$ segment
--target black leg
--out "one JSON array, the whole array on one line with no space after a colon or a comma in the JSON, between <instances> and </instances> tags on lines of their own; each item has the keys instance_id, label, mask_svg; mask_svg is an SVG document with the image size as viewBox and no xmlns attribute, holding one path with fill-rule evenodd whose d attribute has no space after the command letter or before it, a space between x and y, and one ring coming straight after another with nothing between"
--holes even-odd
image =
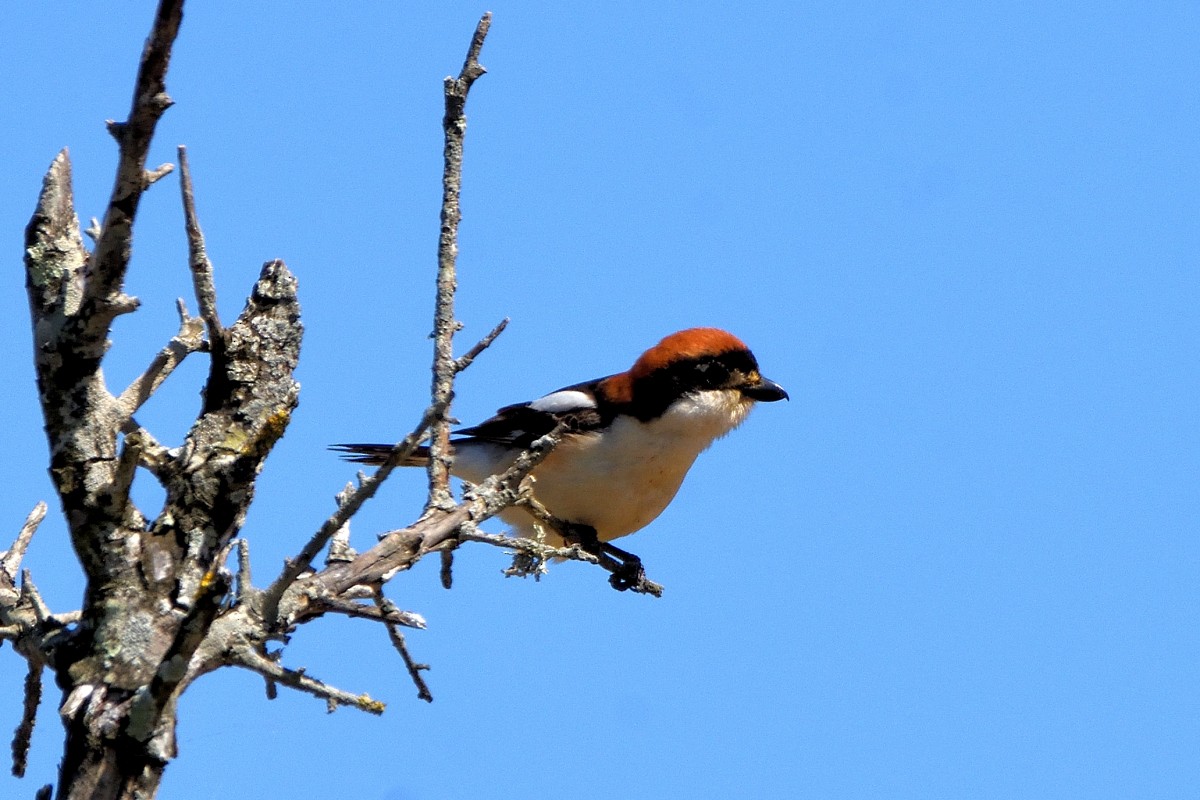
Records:
<instances>
[{"instance_id":1,"label":"black leg","mask_svg":"<svg viewBox=\"0 0 1200 800\"><path fill-rule=\"evenodd\" d=\"M607 543L599 543L604 552L618 562L619 566L610 577L610 585L619 591L624 591L640 585L645 579L645 573L640 557Z\"/></svg>"},{"instance_id":2,"label":"black leg","mask_svg":"<svg viewBox=\"0 0 1200 800\"><path fill-rule=\"evenodd\" d=\"M638 586L645 580L645 573L640 558L636 555L608 543L599 541L597 533L591 526L568 523L565 526L565 537L577 543L586 551L596 556L604 567L612 573L609 580L611 586L619 591L625 591Z\"/></svg>"}]
</instances>

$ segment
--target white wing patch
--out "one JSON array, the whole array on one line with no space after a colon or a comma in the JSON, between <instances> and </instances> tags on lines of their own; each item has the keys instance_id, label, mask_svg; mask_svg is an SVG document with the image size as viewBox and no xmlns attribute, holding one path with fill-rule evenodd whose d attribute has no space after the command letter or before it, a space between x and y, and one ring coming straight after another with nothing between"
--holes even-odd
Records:
<instances>
[{"instance_id":1,"label":"white wing patch","mask_svg":"<svg viewBox=\"0 0 1200 800\"><path fill-rule=\"evenodd\" d=\"M588 393L577 390L562 390L547 395L531 402L529 407L535 410L553 414L564 413L577 410L597 407L595 401Z\"/></svg>"}]
</instances>

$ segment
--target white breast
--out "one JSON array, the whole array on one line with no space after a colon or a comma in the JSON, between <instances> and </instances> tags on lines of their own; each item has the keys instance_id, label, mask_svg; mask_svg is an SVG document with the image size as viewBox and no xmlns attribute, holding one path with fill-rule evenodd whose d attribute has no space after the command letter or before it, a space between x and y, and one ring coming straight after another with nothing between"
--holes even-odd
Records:
<instances>
[{"instance_id":1,"label":"white breast","mask_svg":"<svg viewBox=\"0 0 1200 800\"><path fill-rule=\"evenodd\" d=\"M659 418L643 423L631 417L621 417L604 431L571 436L562 442L534 472L534 495L556 517L595 528L601 540L606 541L635 532L653 521L674 497L696 457L716 439L742 423L753 404L736 391L707 391L678 400ZM460 448L454 471L469 481L480 481L497 468L501 453L497 448L489 447L490 453L474 446ZM500 516L521 535L533 536L533 519L520 509L511 509ZM547 537L550 543L558 544L557 537Z\"/></svg>"}]
</instances>

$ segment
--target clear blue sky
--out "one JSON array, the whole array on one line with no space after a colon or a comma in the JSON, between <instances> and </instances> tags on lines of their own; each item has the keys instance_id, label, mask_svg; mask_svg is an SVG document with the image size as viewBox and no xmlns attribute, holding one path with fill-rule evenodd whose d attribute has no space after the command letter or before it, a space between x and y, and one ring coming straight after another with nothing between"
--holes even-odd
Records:
<instances>
[{"instance_id":1,"label":"clear blue sky","mask_svg":"<svg viewBox=\"0 0 1200 800\"><path fill-rule=\"evenodd\" d=\"M188 143L224 316L236 315L263 260L282 256L299 277L306 329L300 411L267 466L245 531L262 581L312 533L353 471L323 449L330 441L398 439L425 406L440 172L441 77L458 69L476 19L489 7L496 17L469 109L459 301L463 350L504 315L512 327L461 381L456 413L464 422L562 385L622 369L667 331L694 325L722 325L748 341L793 402L765 407L702 458L669 511L628 543L668 591L662 600L611 592L601 572L568 563L540 583L502 578L503 553L480 545L461 551L454 591L442 591L432 562L392 583L394 601L428 616L430 630L409 636L437 700L420 703L381 629L333 619L305 627L286 650L285 663L390 704L378 719L289 692L269 703L256 676L230 670L203 680L183 698L179 758L167 772L163 800L271 797L418 800L459 797L1180 798L1200 786L1200 421L1200 227L1200 9L1193 3L500 3L193 3L185 17L168 85L178 104L164 117L151 161L174 161L174 145ZM72 148L80 214L100 215L116 152L101 123L124 116L153 3L46 2L10 4L3 16L0 224L7 278L0 287L5 424L0 527L6 544L37 499L53 500L34 388L21 261L22 234L45 169L60 146ZM173 298L190 295L176 180L168 177L143 200L129 285L145 308L118 323L107 375L119 390L175 331ZM27 561L56 610L77 607L81 584L60 520L49 519ZM196 356L141 417L165 442L178 442L195 412L206 362ZM421 504L423 476L400 475L354 523L357 544L411 520ZM0 776L0 795L25 797L53 777L61 739L49 686L26 782ZM16 726L23 662L0 651L0 731ZM151 513L161 498L144 478L137 495Z\"/></svg>"}]
</instances>

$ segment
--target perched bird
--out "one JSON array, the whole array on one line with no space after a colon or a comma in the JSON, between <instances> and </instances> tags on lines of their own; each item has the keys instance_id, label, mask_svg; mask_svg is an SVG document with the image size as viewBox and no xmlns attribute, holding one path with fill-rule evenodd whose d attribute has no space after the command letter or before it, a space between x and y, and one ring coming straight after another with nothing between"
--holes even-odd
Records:
<instances>
[{"instance_id":1,"label":"perched bird","mask_svg":"<svg viewBox=\"0 0 1200 800\"><path fill-rule=\"evenodd\" d=\"M495 416L478 425L455 432L452 473L473 484L506 469L531 443L565 423L560 442L533 471L533 496L556 518L567 524L570 538L594 552L605 552L638 571L641 566L635 556L607 543L646 527L668 506L699 453L743 422L756 401L772 402L789 398L783 387L761 376L756 359L746 345L734 335L716 328L693 328L671 334L641 355L628 371L563 388L538 399L501 408ZM383 464L393 446L383 444L345 444L333 446L353 462ZM522 507L511 507L499 515L520 537L537 538L537 521ZM421 466L427 463L429 450L420 447L403 465ZM562 535L542 530L546 544L562 546Z\"/></svg>"}]
</instances>

